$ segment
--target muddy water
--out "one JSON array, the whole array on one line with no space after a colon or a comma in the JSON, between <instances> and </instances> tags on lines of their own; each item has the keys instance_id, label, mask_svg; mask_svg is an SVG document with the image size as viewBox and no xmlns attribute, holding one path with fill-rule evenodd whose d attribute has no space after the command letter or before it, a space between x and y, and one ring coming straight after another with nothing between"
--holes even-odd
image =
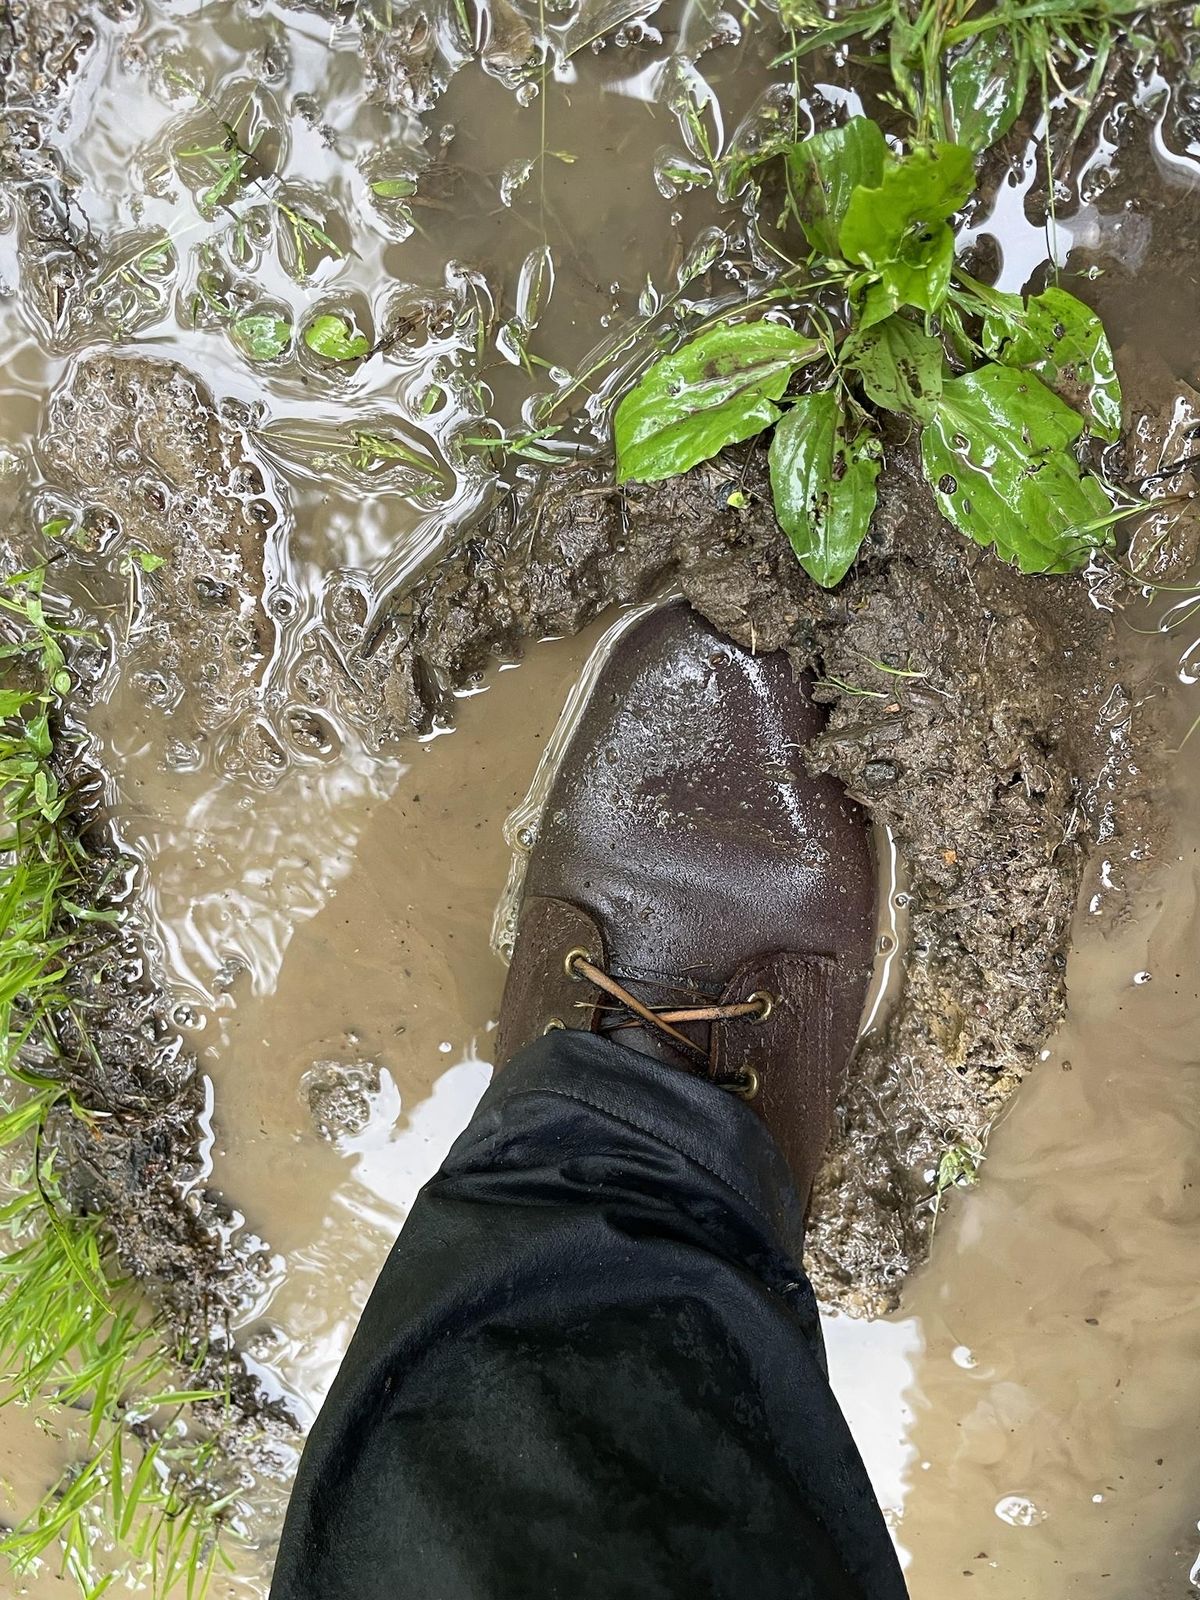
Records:
<instances>
[{"instance_id":1,"label":"muddy water","mask_svg":"<svg viewBox=\"0 0 1200 1600\"><path fill-rule=\"evenodd\" d=\"M1200 765L1189 746L1177 773L1178 831L1162 864L1103 917L1083 915L1070 973L1071 1018L990 1146L986 1182L946 1211L930 1268L911 1286L901 1315L877 1324L827 1321L833 1375L921 1597L956 1596L968 1572L979 1592L1001 1595L1183 1595L1200 1546L1194 1465L1200 1455L1195 1373L1200 1369L1200 1297L1192 1275L1198 1221L1195 1040L1200 1007L1192 957L1200 896L1200 832L1183 805ZM510 863L503 821L524 790L598 630L578 639L547 644L460 705L457 732L414 748L390 795L358 803L353 860L320 909L289 924L275 982L231 991L197 1039L218 1107L212 1156L216 1179L279 1253L277 1288L241 1331L262 1378L306 1419L325 1392L362 1301L413 1196L463 1124L490 1074L489 1040L504 973L489 944L490 918ZM330 1140L317 1134L302 1082L317 1062L379 1070L348 1130ZM156 907L166 926L187 927L186 888L207 893L211 884L196 870L160 889ZM177 786L166 782L145 798L180 851L189 831ZM285 1486L260 1485L261 1556L247 1560L247 1582L269 1571L269 1527Z\"/></svg>"},{"instance_id":2,"label":"muddy water","mask_svg":"<svg viewBox=\"0 0 1200 1600\"><path fill-rule=\"evenodd\" d=\"M490 949L491 920L510 865L503 821L525 791L563 703L601 632L542 643L457 703L454 729L380 758L347 726L323 753L297 753L269 789L227 771L211 748L186 761L171 757L164 718L114 669L92 718L122 839L141 861L149 954L211 1082L210 1180L274 1254L272 1275L237 1333L255 1372L307 1423L321 1399L392 1235L486 1084L503 967ZM1100 916L1081 910L1068 1023L989 1147L985 1183L946 1209L930 1266L889 1321L827 1323L833 1375L906 1558L915 1596L1183 1596L1199 1555L1200 1297L1196 1290L1196 1023L1199 738L1180 756L1166 805L1176 832L1143 880L1104 891ZM451 259L456 294L478 281L511 311L523 261L544 236L553 240L558 278L535 347L569 366L631 316L647 275L664 283L713 211L704 192L663 197L652 174L682 142L665 100L664 65L704 24L691 8L661 44L578 56L541 120L493 75L462 72L430 115L431 144L406 120L364 105L353 38L303 14L215 7L211 16L161 15L133 38L108 30L75 92L65 141L96 225L118 240L134 230L202 228L193 204L149 178L196 117L161 92L162 60L201 74L215 103L237 109L255 76L266 85L262 114L289 178L337 199L347 259L319 266L303 287L265 255L260 290L297 316L345 305L375 332L387 325L397 299L442 293ZM139 350L179 358L224 397L264 407L255 424L278 499L273 581L291 600L266 677L283 685L347 573L376 601L426 562L489 491L488 467L453 444L477 420L478 398L460 383L432 417L420 397L471 337L429 338L335 383L298 362L267 373L244 362L220 329L194 330L177 299L145 302L127 331ZM36 431L44 395L115 329L93 323L50 334L30 315L5 329L3 440L17 450ZM296 438L379 414L395 422L445 470L437 493L413 503L340 463L320 468ZM246 1499L251 1547L215 1593L262 1594L290 1460ZM1036 161L1000 194L1009 288L1047 256L1046 235L1023 218ZM55 1444L4 1424L0 1466L20 1507L54 1476ZM760 83L763 53L749 46L700 58L731 126ZM433 160L445 170L409 223L372 205L365 182ZM514 423L537 382L493 351L486 361L490 411ZM106 593L117 665L138 640L123 581ZM512 188L542 144L555 153Z\"/></svg>"},{"instance_id":3,"label":"muddy water","mask_svg":"<svg viewBox=\"0 0 1200 1600\"><path fill-rule=\"evenodd\" d=\"M1195 1376L1200 1367L1200 1298L1193 1271L1198 1222L1195 1038L1200 1009L1192 955L1200 897L1200 832L1182 804L1200 770L1200 752L1185 755L1177 776L1180 825L1165 860L1110 918L1083 914L1070 972L1071 1017L989 1148L987 1181L946 1211L931 1267L911 1286L901 1315L878 1324L827 1321L833 1376L908 1564L915 1596L951 1597L970 1574L975 1591L1000 1596L1183 1595L1200 1548L1194 1463L1200 1458ZM390 797L364 808L353 864L317 914L293 927L273 993L243 997L217 1020L203 1054L220 1110L213 1158L218 1178L281 1253L280 1287L243 1332L264 1377L308 1416L328 1385L362 1299L415 1192L461 1127L490 1074L488 1043L504 974L489 947L489 920L509 863L501 825L525 787L597 629L588 638L546 645L461 706L457 733L419 747ZM301 1082L315 1062L379 1068L359 1126L330 1143L315 1132ZM264 1522L282 1486L262 1485Z\"/></svg>"}]
</instances>

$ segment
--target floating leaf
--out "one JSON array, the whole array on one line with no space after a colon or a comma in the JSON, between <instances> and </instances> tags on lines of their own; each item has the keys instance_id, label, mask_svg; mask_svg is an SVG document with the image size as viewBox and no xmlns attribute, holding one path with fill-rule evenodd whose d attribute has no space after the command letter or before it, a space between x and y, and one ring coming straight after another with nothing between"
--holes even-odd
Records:
<instances>
[{"instance_id":1,"label":"floating leaf","mask_svg":"<svg viewBox=\"0 0 1200 1600\"><path fill-rule=\"evenodd\" d=\"M353 435L355 449L354 464L365 471L384 463L394 461L419 469L428 476L432 463L402 441L391 436L371 432L367 430L354 430Z\"/></svg>"},{"instance_id":2,"label":"floating leaf","mask_svg":"<svg viewBox=\"0 0 1200 1600\"><path fill-rule=\"evenodd\" d=\"M882 320L904 304L930 312L937 310L947 294L954 254L954 235L946 220L966 201L975 184L971 152L957 146L938 143L886 164L880 185L854 188L840 232L840 253L845 259L862 264L877 281L868 282L862 315L863 327Z\"/></svg>"},{"instance_id":3,"label":"floating leaf","mask_svg":"<svg viewBox=\"0 0 1200 1600\"><path fill-rule=\"evenodd\" d=\"M1028 51L1015 49L1009 29L999 27L975 36L948 69L946 83L947 109L954 141L980 155L1011 130L1028 94L1030 58Z\"/></svg>"},{"instance_id":4,"label":"floating leaf","mask_svg":"<svg viewBox=\"0 0 1200 1600\"><path fill-rule=\"evenodd\" d=\"M768 455L776 515L805 570L823 587L833 587L846 574L866 534L875 504L880 451L877 438L866 428L849 440L836 394L825 391L799 398L777 425Z\"/></svg>"},{"instance_id":5,"label":"floating leaf","mask_svg":"<svg viewBox=\"0 0 1200 1600\"><path fill-rule=\"evenodd\" d=\"M318 355L336 362L350 362L366 356L370 349L370 342L364 335L354 332L345 318L337 315L324 314L315 318L304 331L304 342Z\"/></svg>"},{"instance_id":6,"label":"floating leaf","mask_svg":"<svg viewBox=\"0 0 1200 1600\"><path fill-rule=\"evenodd\" d=\"M65 517L59 517L50 519L42 524L41 531L44 536L49 539L57 538L67 531L71 525L70 519Z\"/></svg>"},{"instance_id":7,"label":"floating leaf","mask_svg":"<svg viewBox=\"0 0 1200 1600\"><path fill-rule=\"evenodd\" d=\"M292 328L288 320L269 313L252 313L239 318L232 326L230 331L234 340L247 355L256 360L272 360L278 358L289 345L292 337Z\"/></svg>"},{"instance_id":8,"label":"floating leaf","mask_svg":"<svg viewBox=\"0 0 1200 1600\"><path fill-rule=\"evenodd\" d=\"M130 559L137 564L143 573L151 573L164 565L167 558L136 547L129 552Z\"/></svg>"},{"instance_id":9,"label":"floating leaf","mask_svg":"<svg viewBox=\"0 0 1200 1600\"><path fill-rule=\"evenodd\" d=\"M886 409L927 421L942 390L943 374L943 350L940 342L903 316L894 315L851 337L844 348L843 362L859 373L864 389L871 400Z\"/></svg>"},{"instance_id":10,"label":"floating leaf","mask_svg":"<svg viewBox=\"0 0 1200 1600\"><path fill-rule=\"evenodd\" d=\"M416 194L418 186L415 180L409 178L378 179L370 183L370 191L379 198L388 199L399 199L408 198Z\"/></svg>"},{"instance_id":11,"label":"floating leaf","mask_svg":"<svg viewBox=\"0 0 1200 1600\"><path fill-rule=\"evenodd\" d=\"M822 132L792 147L788 161L799 219L810 244L826 256L837 257L841 252L839 234L852 194L857 187L876 188L882 183L887 146L880 128L868 118L856 117L839 127Z\"/></svg>"},{"instance_id":12,"label":"floating leaf","mask_svg":"<svg viewBox=\"0 0 1200 1600\"><path fill-rule=\"evenodd\" d=\"M718 453L725 446L755 436L779 418L779 401L794 370L822 354L822 345L779 323L760 322L715 327L653 364L615 410L614 430L619 480L655 481L675 476Z\"/></svg>"},{"instance_id":13,"label":"floating leaf","mask_svg":"<svg viewBox=\"0 0 1200 1600\"><path fill-rule=\"evenodd\" d=\"M1121 429L1121 391L1111 347L1100 319L1083 302L1060 288L1051 287L1022 304L1019 296L988 293L981 341L986 351L1004 365L1036 373L1054 391L1089 420L1095 433L1108 440L1116 439Z\"/></svg>"},{"instance_id":14,"label":"floating leaf","mask_svg":"<svg viewBox=\"0 0 1200 1600\"><path fill-rule=\"evenodd\" d=\"M1095 478L1083 478L1071 447L1082 429L1082 418L1030 373L990 364L975 372L947 381L922 439L922 463L943 514L965 535L1016 563L1023 573L1072 571L1085 563L1092 549L1108 541L1099 525L1112 512L1108 500Z\"/></svg>"}]
</instances>

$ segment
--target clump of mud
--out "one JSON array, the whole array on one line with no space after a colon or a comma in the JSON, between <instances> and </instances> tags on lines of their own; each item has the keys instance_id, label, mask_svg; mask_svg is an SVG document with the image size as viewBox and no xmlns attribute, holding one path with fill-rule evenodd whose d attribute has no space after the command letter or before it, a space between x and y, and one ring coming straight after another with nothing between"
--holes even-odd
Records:
<instances>
[{"instance_id":1,"label":"clump of mud","mask_svg":"<svg viewBox=\"0 0 1200 1600\"><path fill-rule=\"evenodd\" d=\"M302 1075L300 1087L314 1130L318 1136L332 1143L361 1133L370 1121L375 1097L379 1095L381 1084L380 1068L374 1063L321 1060Z\"/></svg>"},{"instance_id":2,"label":"clump of mud","mask_svg":"<svg viewBox=\"0 0 1200 1600\"><path fill-rule=\"evenodd\" d=\"M183 710L185 724L194 735L212 734L246 713L273 643L273 630L262 606L266 529L275 519L259 468L246 459L237 435L223 430L201 385L180 367L136 356L124 357L104 353L82 360L50 400L39 452L50 481L67 485L87 531L102 540L117 540L134 577L140 554L160 563L142 574L143 587L154 591L136 636L132 668L136 685L150 703L171 714Z\"/></svg>"},{"instance_id":3,"label":"clump of mud","mask_svg":"<svg viewBox=\"0 0 1200 1600\"><path fill-rule=\"evenodd\" d=\"M280 513L268 467L255 461L248 434L219 413L205 387L180 365L136 354L101 353L79 360L49 402L37 453L57 506L73 515L73 538L90 540L122 594L134 583L138 591L128 633L128 670L148 706L158 711L168 761L188 767L200 759L200 746L216 744L221 768L270 784L286 766L288 743L322 749L331 743L325 711L358 725L377 747L407 736L426 714L411 677L412 657L403 647L403 627L390 617L371 624L364 592L349 583L335 590L325 630L308 633L287 687L272 682L281 619L291 601L269 590L270 574L280 564L273 546ZM78 561L78 543L63 545L63 553Z\"/></svg>"}]
</instances>

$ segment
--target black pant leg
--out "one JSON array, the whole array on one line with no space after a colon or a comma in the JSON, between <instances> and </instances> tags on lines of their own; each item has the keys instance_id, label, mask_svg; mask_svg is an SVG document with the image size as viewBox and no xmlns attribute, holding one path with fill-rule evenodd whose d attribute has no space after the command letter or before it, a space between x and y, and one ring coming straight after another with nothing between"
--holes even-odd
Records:
<instances>
[{"instance_id":1,"label":"black pant leg","mask_svg":"<svg viewBox=\"0 0 1200 1600\"><path fill-rule=\"evenodd\" d=\"M906 1590L865 1471L828 1384L813 1292L785 1241L799 1239L802 1217L781 1158L761 1123L740 1100L697 1079L591 1035L559 1031L536 1043L500 1074L438 1174L422 1191L380 1277L305 1451L279 1550L271 1600L573 1600L713 1596L728 1600L903 1600Z\"/></svg>"}]
</instances>

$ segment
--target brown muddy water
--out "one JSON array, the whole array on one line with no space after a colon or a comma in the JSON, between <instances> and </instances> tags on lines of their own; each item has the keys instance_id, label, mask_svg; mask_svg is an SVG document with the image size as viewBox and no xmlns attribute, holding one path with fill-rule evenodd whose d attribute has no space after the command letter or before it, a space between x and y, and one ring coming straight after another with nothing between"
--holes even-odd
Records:
<instances>
[{"instance_id":1,"label":"brown muddy water","mask_svg":"<svg viewBox=\"0 0 1200 1600\"><path fill-rule=\"evenodd\" d=\"M80 278L32 272L28 227L0 233L7 315L0 336L5 497L45 518L62 509L30 450L61 464L73 446L52 406L97 350L180 361L254 439L260 475L244 495L265 507L266 609L275 626L256 662L269 737L235 735L238 695L204 674L205 652L230 646L199 624L181 642L144 625L142 580L100 531L62 584L102 625L113 650L87 719L119 838L141 865L138 900L149 970L198 1057L208 1089L202 1180L225 1196L239 1240L263 1240L269 1266L234 1332L251 1370L304 1426L316 1411L396 1228L483 1092L504 971L492 933L513 858L510 815L523 799L568 698L613 619L498 664L422 739L382 749L348 690L313 724L293 718L311 662L335 643L349 594L374 613L440 553L494 490L490 468L460 442L485 410L513 425L546 379L504 359L504 320L529 299L531 253L549 242L556 280L530 348L566 368L635 319L648 276L660 289L720 212L708 190L681 182L694 160L672 106L689 90L714 141L726 140L767 82L771 42L746 21L689 7L620 17L585 4L556 24L571 58L541 96L528 95L529 17L469 10L485 65L466 65L448 16L436 16L436 47L391 54L368 28L281 6L162 7L95 24L43 126L101 247ZM989 1143L982 1181L943 1208L929 1264L906 1284L899 1311L877 1320L826 1319L832 1374L921 1600L966 1594L1175 1600L1200 1589L1200 1196L1198 1169L1200 858L1200 735L1173 753L1194 715L1195 646L1187 630L1148 634L1170 600L1117 622L1131 677L1154 703L1159 779L1149 860L1095 852L1075 922L1066 1019ZM1094 271L1096 298L1133 356L1200 385L1200 285L1189 244L1200 230L1200 150L1157 114L1163 84L1148 72L1136 87L1142 119L1107 118L1075 178L1085 202L1054 237L1026 218L1038 155L1016 161L971 235L999 237L1002 286L1016 289L1050 257ZM350 310L364 329L411 328L388 357L332 375L298 354L269 367L245 361L218 318L190 320L202 266L192 254L214 230L171 152L208 143L249 102L286 193L310 198L345 254L289 273L287 250L250 230L240 309ZM241 1505L247 1543L214 1595L262 1596L299 1436L274 1438ZM71 1448L0 1414L1 1511L20 1511L41 1496ZM418 485L356 464L342 442L363 423L397 426L428 466ZM183 289L127 264L164 229L189 263ZM478 323L463 311L491 296L500 307L479 394ZM423 177L412 206L372 198L371 181ZM1155 183L1153 223L1129 224L1122 194ZM167 69L202 82L215 113L182 94ZM28 1592L62 1594L46 1574Z\"/></svg>"}]
</instances>

